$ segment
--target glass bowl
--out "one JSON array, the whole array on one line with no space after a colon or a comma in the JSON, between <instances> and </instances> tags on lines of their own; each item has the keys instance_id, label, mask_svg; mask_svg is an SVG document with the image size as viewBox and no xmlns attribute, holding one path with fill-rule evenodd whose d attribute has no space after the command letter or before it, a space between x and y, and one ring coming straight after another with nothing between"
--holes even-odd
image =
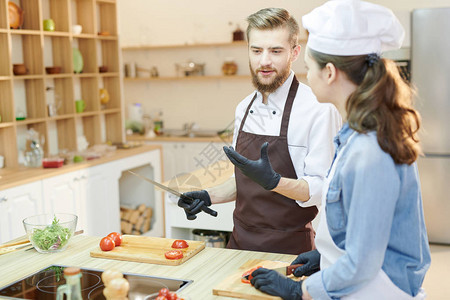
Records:
<instances>
[{"instance_id":1,"label":"glass bowl","mask_svg":"<svg viewBox=\"0 0 450 300\"><path fill-rule=\"evenodd\" d=\"M43 253L47 253L60 252L66 249L70 239L74 234L78 218L76 215L64 213L57 213L53 214L42 214L29 217L23 220L24 228L31 243L38 252Z\"/></svg>"}]
</instances>

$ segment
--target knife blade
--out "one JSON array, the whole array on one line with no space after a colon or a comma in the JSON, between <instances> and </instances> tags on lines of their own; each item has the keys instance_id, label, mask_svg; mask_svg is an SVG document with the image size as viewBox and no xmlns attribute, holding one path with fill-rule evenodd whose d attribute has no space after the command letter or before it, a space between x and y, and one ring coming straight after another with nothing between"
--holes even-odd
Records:
<instances>
[{"instance_id":1,"label":"knife blade","mask_svg":"<svg viewBox=\"0 0 450 300\"><path fill-rule=\"evenodd\" d=\"M293 274L294 270L303 265L304 264L295 264L293 265L286 266L275 268L267 268L265 269L273 270L281 274L281 275L288 276ZM243 276L243 278L248 280L250 274L249 274L245 276Z\"/></svg>"},{"instance_id":2,"label":"knife blade","mask_svg":"<svg viewBox=\"0 0 450 300\"><path fill-rule=\"evenodd\" d=\"M196 201L195 200L194 198L187 196L173 189L155 181L140 174L134 172L130 170L128 170L128 172L146 181L151 183L157 187L174 195L180 198L186 199L192 202ZM217 212L211 209L205 205L202 205L201 210L215 217L218 215ZM188 215L188 219L194 219L197 217L194 215Z\"/></svg>"},{"instance_id":3,"label":"knife blade","mask_svg":"<svg viewBox=\"0 0 450 300\"><path fill-rule=\"evenodd\" d=\"M294 270L303 265L304 264L297 264L293 265L276 268L271 269L283 275L288 276L292 274L293 274Z\"/></svg>"}]
</instances>

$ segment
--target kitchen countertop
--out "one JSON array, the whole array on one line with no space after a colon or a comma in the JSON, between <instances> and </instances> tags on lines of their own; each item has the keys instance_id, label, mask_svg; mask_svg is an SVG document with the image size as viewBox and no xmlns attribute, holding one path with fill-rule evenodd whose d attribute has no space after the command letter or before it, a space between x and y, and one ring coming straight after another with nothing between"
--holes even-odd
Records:
<instances>
[{"instance_id":1,"label":"kitchen countertop","mask_svg":"<svg viewBox=\"0 0 450 300\"><path fill-rule=\"evenodd\" d=\"M116 151L110 152L104 156L96 159L65 165L59 168L30 168L22 166L17 168L8 168L0 169L0 190L2 190L43 179L50 177L59 175L70 172L79 170L97 165L128 157L139 154L158 149L162 149L160 145L142 145L137 147L125 149L117 149Z\"/></svg>"},{"instance_id":2,"label":"kitchen countertop","mask_svg":"<svg viewBox=\"0 0 450 300\"><path fill-rule=\"evenodd\" d=\"M131 135L126 136L127 141L140 141L145 142L143 141L154 142L217 142L232 143L232 136L228 137L220 137L219 135L206 137L202 136L186 137L188 136L161 136L149 137L144 135L135 134Z\"/></svg>"},{"instance_id":3,"label":"kitchen countertop","mask_svg":"<svg viewBox=\"0 0 450 300\"><path fill-rule=\"evenodd\" d=\"M0 276L0 287L2 287L53 264L72 266L106 270L111 268L115 268L122 272L182 279L193 280L193 282L180 292L179 296L187 296L191 299L230 299L226 297L214 296L211 291L227 277L235 272L242 265L249 260L256 259L290 262L297 256L280 254L207 247L186 262L178 266L161 265L95 258L90 257L90 250L97 248L101 237L80 235L72 238L66 250L60 253L46 254L41 254L34 250L26 251L22 249L8 254L0 255L0 264L2 268L2 276Z\"/></svg>"}]
</instances>

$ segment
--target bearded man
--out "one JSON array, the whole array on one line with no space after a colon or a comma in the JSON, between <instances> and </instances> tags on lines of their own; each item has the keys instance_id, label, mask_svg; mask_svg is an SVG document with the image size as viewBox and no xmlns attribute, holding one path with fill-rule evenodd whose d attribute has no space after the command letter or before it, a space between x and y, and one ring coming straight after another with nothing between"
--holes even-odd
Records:
<instances>
[{"instance_id":1,"label":"bearded man","mask_svg":"<svg viewBox=\"0 0 450 300\"><path fill-rule=\"evenodd\" d=\"M224 147L224 151L235 166L235 175L223 184L204 190L184 193L196 201L181 197L178 202L179 206L185 209L188 219L193 219L205 206L232 201L237 201L233 216L234 226L227 248L293 254L297 254L315 249L314 240L315 234L311 222L317 215L321 200L322 186L334 154L333 139L341 126L341 117L332 105L319 103L309 87L298 82L291 68L292 63L298 58L301 48L298 44L299 28L298 23L285 9L275 8L265 8L247 17L248 24L247 33L249 64L255 91L238 104L235 115L235 126L233 140L233 147Z\"/></svg>"}]
</instances>

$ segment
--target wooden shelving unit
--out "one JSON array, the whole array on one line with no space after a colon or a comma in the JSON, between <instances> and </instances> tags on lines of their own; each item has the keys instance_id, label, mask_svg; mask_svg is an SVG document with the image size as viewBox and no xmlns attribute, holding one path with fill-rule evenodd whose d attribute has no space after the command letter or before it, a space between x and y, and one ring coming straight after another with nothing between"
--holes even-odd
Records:
<instances>
[{"instance_id":1,"label":"wooden shelving unit","mask_svg":"<svg viewBox=\"0 0 450 300\"><path fill-rule=\"evenodd\" d=\"M24 12L24 22L20 29L9 29L8 0L0 0L0 155L5 156L5 167L18 167L19 135L28 129L33 128L45 139L44 152L47 156L51 148L72 150L77 150L76 137L83 134L91 145L107 142L124 142L124 135L117 28L117 5L115 0L13 0ZM82 73L74 74L73 48L78 48L83 58L84 65ZM28 71L26 75L16 76L13 72L13 64L25 64ZM55 23L55 31L43 31L43 20L52 18ZM100 101L99 92L100 87L106 89L110 96L109 102L102 105ZM85 112L76 113L75 103L76 99L83 99L86 104ZM56 115L50 116L48 106L52 101L60 103ZM61 66L61 74L46 74L45 68L50 66ZM74 24L82 25L82 33L76 35L71 32ZM26 120L15 120L19 111L26 113ZM98 66L108 66L108 72L100 74Z\"/></svg>"}]
</instances>

